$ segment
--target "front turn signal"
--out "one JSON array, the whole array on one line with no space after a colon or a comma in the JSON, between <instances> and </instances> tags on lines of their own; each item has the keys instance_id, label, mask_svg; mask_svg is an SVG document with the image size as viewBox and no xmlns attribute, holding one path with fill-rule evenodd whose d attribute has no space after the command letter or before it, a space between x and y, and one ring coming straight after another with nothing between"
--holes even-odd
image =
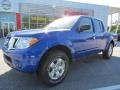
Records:
<instances>
[{"instance_id":1,"label":"front turn signal","mask_svg":"<svg viewBox=\"0 0 120 90\"><path fill-rule=\"evenodd\" d=\"M32 38L30 41L29 46L31 46L38 42L38 39L36 38Z\"/></svg>"}]
</instances>

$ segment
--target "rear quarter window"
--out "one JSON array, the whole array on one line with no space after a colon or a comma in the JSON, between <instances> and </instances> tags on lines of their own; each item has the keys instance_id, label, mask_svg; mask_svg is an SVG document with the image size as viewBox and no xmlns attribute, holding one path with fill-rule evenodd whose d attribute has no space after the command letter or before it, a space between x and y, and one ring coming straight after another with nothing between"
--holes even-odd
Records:
<instances>
[{"instance_id":1,"label":"rear quarter window","mask_svg":"<svg viewBox=\"0 0 120 90\"><path fill-rule=\"evenodd\" d=\"M94 25L95 33L100 33L104 32L104 28L102 22L99 20L95 19L94 21Z\"/></svg>"}]
</instances>

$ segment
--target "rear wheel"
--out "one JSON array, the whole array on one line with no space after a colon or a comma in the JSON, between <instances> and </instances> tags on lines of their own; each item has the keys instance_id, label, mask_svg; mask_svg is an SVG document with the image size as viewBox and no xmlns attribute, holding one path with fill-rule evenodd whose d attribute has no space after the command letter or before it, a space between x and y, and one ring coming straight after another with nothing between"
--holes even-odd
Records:
<instances>
[{"instance_id":1,"label":"rear wheel","mask_svg":"<svg viewBox=\"0 0 120 90\"><path fill-rule=\"evenodd\" d=\"M107 50L103 51L103 57L106 59L110 59L113 53L113 44L111 43L108 48Z\"/></svg>"},{"instance_id":2,"label":"rear wheel","mask_svg":"<svg viewBox=\"0 0 120 90\"><path fill-rule=\"evenodd\" d=\"M62 51L54 50L56 51L52 51L47 54L45 59L44 60L44 61L41 65L38 71L38 77L40 77L41 81L47 85L52 86L56 85L62 82L67 74L69 67L69 59L67 55Z\"/></svg>"}]
</instances>

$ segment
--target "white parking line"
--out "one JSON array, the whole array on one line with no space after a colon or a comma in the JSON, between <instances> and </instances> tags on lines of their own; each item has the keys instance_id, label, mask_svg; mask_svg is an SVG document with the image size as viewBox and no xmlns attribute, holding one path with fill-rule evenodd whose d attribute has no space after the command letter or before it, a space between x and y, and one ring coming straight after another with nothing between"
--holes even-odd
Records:
<instances>
[{"instance_id":1,"label":"white parking line","mask_svg":"<svg viewBox=\"0 0 120 90\"><path fill-rule=\"evenodd\" d=\"M90 90L120 90L120 85L115 85L113 86L104 87L100 88L92 89Z\"/></svg>"}]
</instances>

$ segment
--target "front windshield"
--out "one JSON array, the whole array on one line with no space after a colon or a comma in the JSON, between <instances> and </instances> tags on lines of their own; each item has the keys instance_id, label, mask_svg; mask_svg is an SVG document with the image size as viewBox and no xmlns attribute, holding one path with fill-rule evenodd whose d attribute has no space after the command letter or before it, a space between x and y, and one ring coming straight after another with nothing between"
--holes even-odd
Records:
<instances>
[{"instance_id":1,"label":"front windshield","mask_svg":"<svg viewBox=\"0 0 120 90\"><path fill-rule=\"evenodd\" d=\"M47 25L44 29L49 29L47 30L56 29L71 29L72 27L78 19L80 17L78 16L73 16L69 17L66 17L58 19L51 23Z\"/></svg>"}]
</instances>

